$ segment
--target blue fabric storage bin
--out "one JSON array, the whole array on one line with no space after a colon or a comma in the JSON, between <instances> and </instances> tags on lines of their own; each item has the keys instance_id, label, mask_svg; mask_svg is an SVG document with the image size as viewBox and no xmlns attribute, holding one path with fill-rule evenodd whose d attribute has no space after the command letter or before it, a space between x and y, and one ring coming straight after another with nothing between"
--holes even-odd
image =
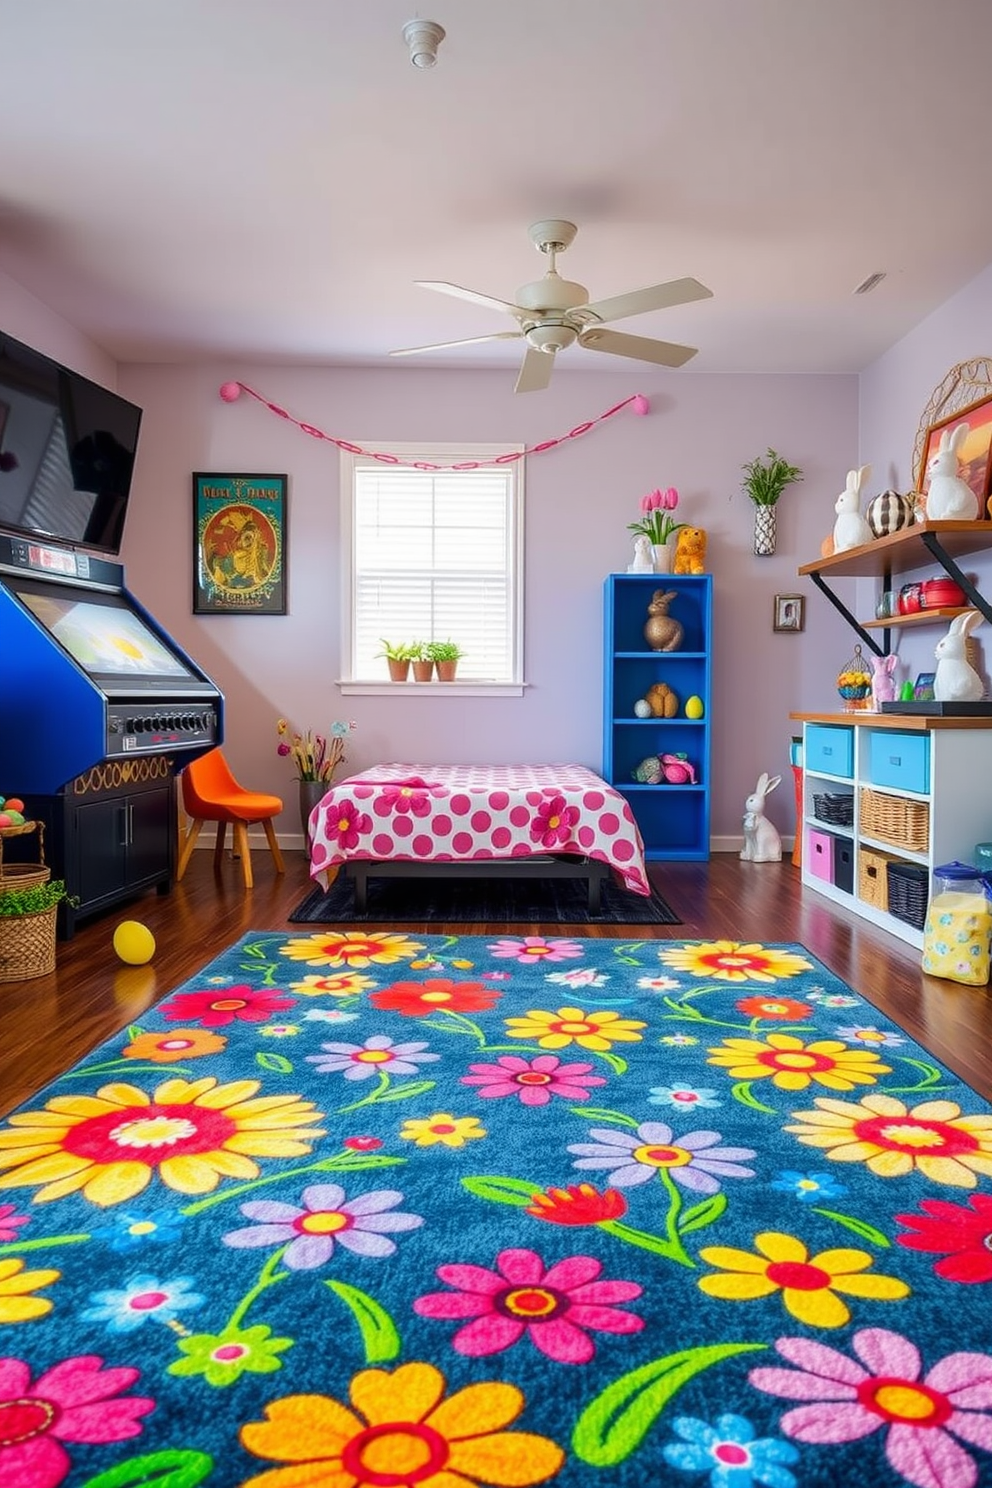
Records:
<instances>
[{"instance_id":1,"label":"blue fabric storage bin","mask_svg":"<svg viewBox=\"0 0 992 1488\"><path fill-rule=\"evenodd\" d=\"M929 790L930 739L928 734L901 733L889 730L877 730L869 734L869 777L872 784L926 794Z\"/></svg>"},{"instance_id":2,"label":"blue fabric storage bin","mask_svg":"<svg viewBox=\"0 0 992 1488\"><path fill-rule=\"evenodd\" d=\"M853 778L853 730L847 727L823 725L807 725L805 751L806 755L805 768L807 772L831 774L843 778Z\"/></svg>"}]
</instances>

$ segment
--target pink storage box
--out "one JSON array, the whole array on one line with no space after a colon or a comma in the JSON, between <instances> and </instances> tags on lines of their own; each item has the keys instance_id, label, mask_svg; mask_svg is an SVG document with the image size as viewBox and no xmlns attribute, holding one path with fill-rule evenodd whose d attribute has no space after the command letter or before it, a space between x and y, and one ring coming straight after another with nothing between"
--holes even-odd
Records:
<instances>
[{"instance_id":1,"label":"pink storage box","mask_svg":"<svg viewBox=\"0 0 992 1488\"><path fill-rule=\"evenodd\" d=\"M833 883L834 863L834 837L830 834L811 829L808 835L809 865L811 874L829 883Z\"/></svg>"}]
</instances>

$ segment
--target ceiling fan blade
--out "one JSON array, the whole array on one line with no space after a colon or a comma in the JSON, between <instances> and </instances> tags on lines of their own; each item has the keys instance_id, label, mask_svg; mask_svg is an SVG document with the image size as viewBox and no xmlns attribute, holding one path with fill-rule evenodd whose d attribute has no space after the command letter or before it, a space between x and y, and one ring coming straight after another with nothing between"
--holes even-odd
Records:
<instances>
[{"instance_id":1,"label":"ceiling fan blade","mask_svg":"<svg viewBox=\"0 0 992 1488\"><path fill-rule=\"evenodd\" d=\"M585 307L603 321L610 321L655 310L659 310L702 299L712 297L712 291L693 278L687 277L592 303Z\"/></svg>"},{"instance_id":2,"label":"ceiling fan blade","mask_svg":"<svg viewBox=\"0 0 992 1488\"><path fill-rule=\"evenodd\" d=\"M542 390L548 386L554 369L554 353L548 353L528 347L522 363L514 390L517 393Z\"/></svg>"},{"instance_id":3,"label":"ceiling fan blade","mask_svg":"<svg viewBox=\"0 0 992 1488\"><path fill-rule=\"evenodd\" d=\"M508 302L461 287L445 281L414 281L417 285L461 299L487 308L510 312L513 316L523 313L520 308Z\"/></svg>"},{"instance_id":4,"label":"ceiling fan blade","mask_svg":"<svg viewBox=\"0 0 992 1488\"><path fill-rule=\"evenodd\" d=\"M433 344L390 351L389 356L403 356L435 351L442 349L486 342L513 339L523 339L523 333L516 331L504 331L490 334Z\"/></svg>"},{"instance_id":5,"label":"ceiling fan blade","mask_svg":"<svg viewBox=\"0 0 992 1488\"><path fill-rule=\"evenodd\" d=\"M682 366L696 354L698 349L654 339L628 335L596 326L588 329L579 336L580 344L585 348L614 354L673 368Z\"/></svg>"}]
</instances>

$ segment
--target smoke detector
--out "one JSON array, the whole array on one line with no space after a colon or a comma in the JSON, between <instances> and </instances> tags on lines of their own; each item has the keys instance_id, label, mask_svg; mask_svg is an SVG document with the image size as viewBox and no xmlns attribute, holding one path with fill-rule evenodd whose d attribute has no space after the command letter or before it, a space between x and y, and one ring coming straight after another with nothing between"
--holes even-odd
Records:
<instances>
[{"instance_id":1,"label":"smoke detector","mask_svg":"<svg viewBox=\"0 0 992 1488\"><path fill-rule=\"evenodd\" d=\"M428 69L435 66L437 58L437 48L446 35L444 28L434 21L416 19L409 21L404 25L402 34L410 52L410 60L413 66L419 69Z\"/></svg>"}]
</instances>

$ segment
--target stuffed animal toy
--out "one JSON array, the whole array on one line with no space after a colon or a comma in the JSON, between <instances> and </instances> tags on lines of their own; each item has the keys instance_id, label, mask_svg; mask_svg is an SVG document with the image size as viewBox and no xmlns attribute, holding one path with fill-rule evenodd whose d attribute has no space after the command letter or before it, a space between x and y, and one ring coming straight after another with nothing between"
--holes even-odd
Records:
<instances>
[{"instance_id":1,"label":"stuffed animal toy","mask_svg":"<svg viewBox=\"0 0 992 1488\"><path fill-rule=\"evenodd\" d=\"M679 707L679 697L664 683L655 683L650 687L645 695L646 700L650 706L651 714L656 717L671 718L677 715Z\"/></svg>"},{"instance_id":2,"label":"stuffed animal toy","mask_svg":"<svg viewBox=\"0 0 992 1488\"><path fill-rule=\"evenodd\" d=\"M673 568L674 574L702 574L705 570L707 534L704 529L686 526L679 530Z\"/></svg>"},{"instance_id":3,"label":"stuffed animal toy","mask_svg":"<svg viewBox=\"0 0 992 1488\"><path fill-rule=\"evenodd\" d=\"M896 698L896 687L893 674L898 662L895 652L883 656L871 655L869 658L873 671L871 686L874 711L881 711L882 702L894 702Z\"/></svg>"},{"instance_id":4,"label":"stuffed animal toy","mask_svg":"<svg viewBox=\"0 0 992 1488\"><path fill-rule=\"evenodd\" d=\"M650 756L641 761L632 772L634 780L643 784L656 785L661 783L680 784L696 784L695 767L687 759L685 755L668 753L661 756Z\"/></svg>"}]
</instances>

